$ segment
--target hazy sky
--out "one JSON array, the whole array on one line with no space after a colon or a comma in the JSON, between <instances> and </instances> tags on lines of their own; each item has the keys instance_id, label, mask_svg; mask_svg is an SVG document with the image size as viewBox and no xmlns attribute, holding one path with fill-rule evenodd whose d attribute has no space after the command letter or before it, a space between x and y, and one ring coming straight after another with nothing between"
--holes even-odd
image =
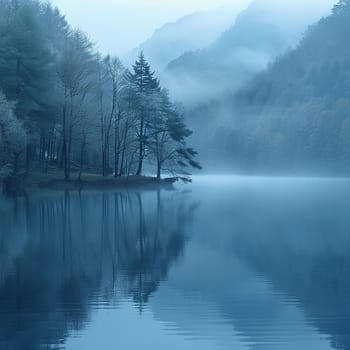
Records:
<instances>
[{"instance_id":1,"label":"hazy sky","mask_svg":"<svg viewBox=\"0 0 350 350\"><path fill-rule=\"evenodd\" d=\"M232 8L244 9L252 0L83 0L79 1L75 0L52 0L53 4L57 5L66 16L70 24L80 28L88 33L93 41L97 43L100 50L104 53L108 52L120 55L135 47L152 35L155 30L168 22L174 21L183 16L194 12L208 10L224 6Z\"/></svg>"}]
</instances>

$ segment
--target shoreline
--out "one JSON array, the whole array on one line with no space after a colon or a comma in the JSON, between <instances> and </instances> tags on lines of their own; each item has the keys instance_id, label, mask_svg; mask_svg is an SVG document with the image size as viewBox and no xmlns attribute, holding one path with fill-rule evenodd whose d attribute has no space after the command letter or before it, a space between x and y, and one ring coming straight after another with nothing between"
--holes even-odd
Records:
<instances>
[{"instance_id":1,"label":"shoreline","mask_svg":"<svg viewBox=\"0 0 350 350\"><path fill-rule=\"evenodd\" d=\"M46 190L59 191L77 191L102 190L125 189L129 188L138 189L173 189L175 184L178 180L178 178L174 177L159 179L155 177L147 176L128 176L117 177L109 176L103 177L99 175L87 174L83 174L81 180L75 179L66 180L59 177L57 173L35 173L26 178L20 176L16 177L9 177L2 182L3 194L16 195L27 192Z\"/></svg>"},{"instance_id":2,"label":"shoreline","mask_svg":"<svg viewBox=\"0 0 350 350\"><path fill-rule=\"evenodd\" d=\"M56 179L37 183L37 189L64 190L78 190L76 191L85 190L108 190L124 188L172 188L177 179L173 178L158 179L156 178L144 176L131 176L127 177L103 177L96 179L68 180Z\"/></svg>"}]
</instances>

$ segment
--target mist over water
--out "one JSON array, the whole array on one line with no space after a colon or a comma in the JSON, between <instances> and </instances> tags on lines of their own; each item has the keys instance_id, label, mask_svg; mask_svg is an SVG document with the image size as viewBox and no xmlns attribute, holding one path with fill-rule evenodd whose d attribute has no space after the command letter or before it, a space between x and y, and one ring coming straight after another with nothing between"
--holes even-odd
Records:
<instances>
[{"instance_id":1,"label":"mist over water","mask_svg":"<svg viewBox=\"0 0 350 350\"><path fill-rule=\"evenodd\" d=\"M158 349L164 346L171 349L278 349L350 349L349 271L348 238L350 193L350 180L241 177L220 176L214 177L198 176L191 186L179 186L173 191L82 193L58 193L14 200L1 200L0 347L6 349L38 349L44 347L79 350L118 347L134 349L144 346Z\"/></svg>"},{"instance_id":2,"label":"mist over water","mask_svg":"<svg viewBox=\"0 0 350 350\"><path fill-rule=\"evenodd\" d=\"M0 0L0 350L149 350L350 350L350 98L350 0L168 0L120 0L82 1Z\"/></svg>"}]
</instances>

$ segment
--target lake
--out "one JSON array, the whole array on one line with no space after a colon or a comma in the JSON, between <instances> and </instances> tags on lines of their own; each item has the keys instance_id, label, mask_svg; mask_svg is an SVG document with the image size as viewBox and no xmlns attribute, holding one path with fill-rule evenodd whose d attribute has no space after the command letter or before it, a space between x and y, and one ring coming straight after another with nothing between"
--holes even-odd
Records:
<instances>
[{"instance_id":1,"label":"lake","mask_svg":"<svg viewBox=\"0 0 350 350\"><path fill-rule=\"evenodd\" d=\"M0 349L9 350L66 349L71 350L126 349L179 349L183 350L242 349L314 350L333 349L350 349L350 180L235 177L209 177L201 176L190 185L177 185L175 191L69 192L43 193L16 199L0 199Z\"/></svg>"}]
</instances>

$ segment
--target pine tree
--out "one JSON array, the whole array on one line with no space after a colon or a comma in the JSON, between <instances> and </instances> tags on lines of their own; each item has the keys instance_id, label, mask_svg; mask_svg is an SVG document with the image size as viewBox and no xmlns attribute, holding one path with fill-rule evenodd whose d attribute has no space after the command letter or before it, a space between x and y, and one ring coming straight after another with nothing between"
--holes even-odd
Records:
<instances>
[{"instance_id":1,"label":"pine tree","mask_svg":"<svg viewBox=\"0 0 350 350\"><path fill-rule=\"evenodd\" d=\"M17 101L16 114L22 118L26 117L40 119L49 107L47 104L48 98L48 91L52 82L51 67L53 58L46 46L46 40L38 20L37 11L41 11L38 3L22 3L11 9L9 7L7 20L2 22L0 29L0 85L8 99Z\"/></svg>"},{"instance_id":2,"label":"pine tree","mask_svg":"<svg viewBox=\"0 0 350 350\"><path fill-rule=\"evenodd\" d=\"M157 172L157 178L161 179L161 174L164 169L169 173L182 179L188 182L188 178L181 175L189 175L188 169L192 168L200 170L202 168L195 158L197 154L193 149L187 146L187 139L192 135L192 131L186 126L183 115L180 111L170 100L168 90L164 89L158 93L156 101L157 109L152 119L149 127L150 133L148 144L156 162Z\"/></svg>"},{"instance_id":3,"label":"pine tree","mask_svg":"<svg viewBox=\"0 0 350 350\"><path fill-rule=\"evenodd\" d=\"M159 81L155 78L155 74L146 60L142 52L133 66L133 72L130 72L127 76L127 80L129 84L129 87L133 94L135 109L136 107L137 113L138 125L137 130L138 154L138 163L136 175L142 175L143 162L146 155L146 151L148 135L148 126L151 115L154 110L152 102L155 94L159 93L160 89Z\"/></svg>"},{"instance_id":4,"label":"pine tree","mask_svg":"<svg viewBox=\"0 0 350 350\"><path fill-rule=\"evenodd\" d=\"M334 6L333 11L333 13L337 15L346 15L346 16L350 15L350 1L348 0L341 0Z\"/></svg>"},{"instance_id":5,"label":"pine tree","mask_svg":"<svg viewBox=\"0 0 350 350\"><path fill-rule=\"evenodd\" d=\"M50 103L51 98L49 93L53 82L52 65L53 57L47 47L47 43L44 33L40 24L39 15L41 11L41 4L37 2L24 1L10 2L6 8L6 15L0 25L0 86L9 100L16 101L15 114L23 121L29 135L29 141L27 145L26 160L26 172L28 173L33 150L34 135L41 126L47 122L47 118L53 118L52 107Z\"/></svg>"},{"instance_id":6,"label":"pine tree","mask_svg":"<svg viewBox=\"0 0 350 350\"><path fill-rule=\"evenodd\" d=\"M9 103L0 89L0 172L2 172L3 168L12 168L13 174L17 175L19 168L19 158L24 150L26 142L26 134L22 124L17 118L14 113L15 103Z\"/></svg>"}]
</instances>

